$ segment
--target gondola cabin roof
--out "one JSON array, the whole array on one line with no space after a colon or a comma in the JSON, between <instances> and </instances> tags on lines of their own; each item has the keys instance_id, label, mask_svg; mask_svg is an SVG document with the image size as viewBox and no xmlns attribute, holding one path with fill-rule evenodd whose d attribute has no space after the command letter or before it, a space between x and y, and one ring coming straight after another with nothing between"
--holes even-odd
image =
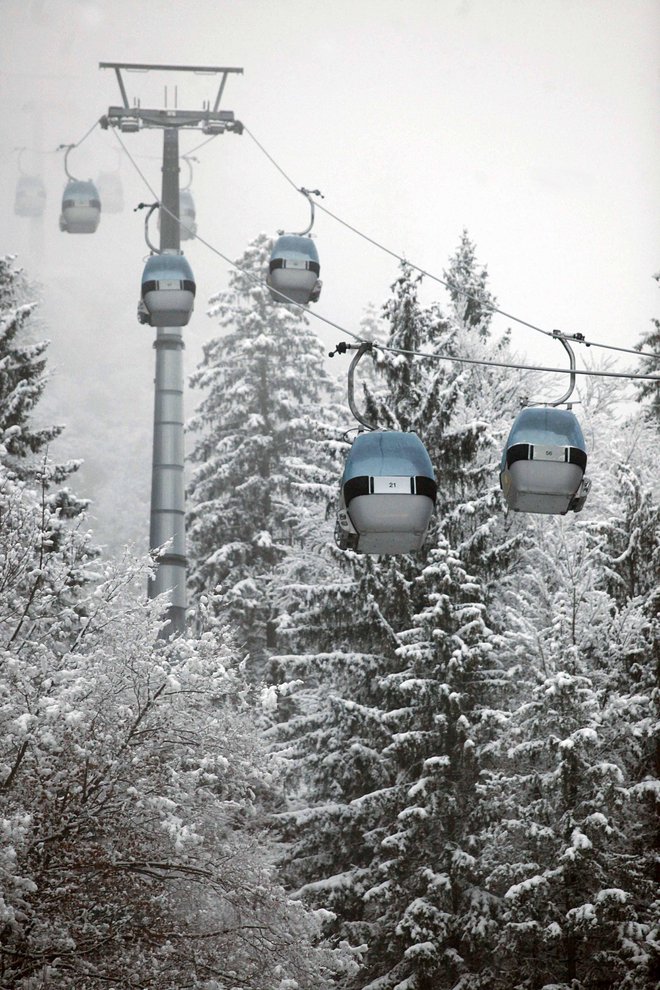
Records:
<instances>
[{"instance_id":1,"label":"gondola cabin roof","mask_svg":"<svg viewBox=\"0 0 660 990\"><path fill-rule=\"evenodd\" d=\"M95 232L99 224L101 212L101 202L96 185L88 180L70 179L64 190L59 225L61 230L73 234L87 234Z\"/></svg>"},{"instance_id":2,"label":"gondola cabin roof","mask_svg":"<svg viewBox=\"0 0 660 990\"><path fill-rule=\"evenodd\" d=\"M517 416L511 428L506 446L510 447L519 443L526 443L571 446L586 450L585 440L579 423L576 417L570 410L542 407L530 407L522 410Z\"/></svg>"},{"instance_id":3,"label":"gondola cabin roof","mask_svg":"<svg viewBox=\"0 0 660 990\"><path fill-rule=\"evenodd\" d=\"M271 261L276 259L297 260L301 257L306 260L319 264L319 255L315 244L313 240L307 236L291 234L285 234L278 237L273 246L271 254Z\"/></svg>"},{"instance_id":4,"label":"gondola cabin roof","mask_svg":"<svg viewBox=\"0 0 660 990\"><path fill-rule=\"evenodd\" d=\"M312 302L318 301L322 284L320 278L320 265L315 244L308 236L291 234L283 234L276 240L271 253L266 281L270 290L271 298L277 303L294 303L305 306Z\"/></svg>"},{"instance_id":5,"label":"gondola cabin roof","mask_svg":"<svg viewBox=\"0 0 660 990\"><path fill-rule=\"evenodd\" d=\"M423 476L434 479L434 473L432 463L424 445L416 434L393 431L384 431L376 430L359 434L355 439L347 456L343 476L344 483L356 477L365 475L373 477L384 476Z\"/></svg>"},{"instance_id":6,"label":"gondola cabin roof","mask_svg":"<svg viewBox=\"0 0 660 990\"><path fill-rule=\"evenodd\" d=\"M164 254L151 255L146 261L142 277L143 292L145 284L155 281L163 281L176 280L194 282L194 276L190 264L184 255L163 253Z\"/></svg>"},{"instance_id":7,"label":"gondola cabin roof","mask_svg":"<svg viewBox=\"0 0 660 990\"><path fill-rule=\"evenodd\" d=\"M100 198L98 190L94 182L90 180L82 180L70 179L64 189L63 198L63 206L68 205L67 200L75 201L69 205L74 205L78 202L83 201L100 209Z\"/></svg>"}]
</instances>

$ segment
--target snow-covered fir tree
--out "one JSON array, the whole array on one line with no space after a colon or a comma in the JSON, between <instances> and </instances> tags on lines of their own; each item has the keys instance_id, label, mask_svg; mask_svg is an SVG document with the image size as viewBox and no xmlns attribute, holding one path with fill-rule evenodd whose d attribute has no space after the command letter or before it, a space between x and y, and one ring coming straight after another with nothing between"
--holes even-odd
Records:
<instances>
[{"instance_id":1,"label":"snow-covered fir tree","mask_svg":"<svg viewBox=\"0 0 660 990\"><path fill-rule=\"evenodd\" d=\"M17 475L24 476L34 469L39 455L43 456L44 448L62 432L62 426L38 428L34 425L34 410L43 393L47 380L45 353L48 347L48 341L33 342L29 331L36 304L25 299L28 289L24 274L16 265L16 259L12 256L0 257L0 439L5 449L4 460Z\"/></svg>"},{"instance_id":2,"label":"snow-covered fir tree","mask_svg":"<svg viewBox=\"0 0 660 990\"><path fill-rule=\"evenodd\" d=\"M34 290L22 269L17 268L15 256L0 257L0 448L0 459L15 477L33 481L37 484L50 511L58 513L59 525L53 528L48 549L54 549L67 541L66 524L73 520L81 520L89 503L63 484L80 466L81 461L73 460L54 464L49 455L49 445L64 431L62 426L37 426L35 422L39 417L37 407L48 381L46 362L47 340L35 341L34 316L37 304L34 300Z\"/></svg>"},{"instance_id":3,"label":"snow-covered fir tree","mask_svg":"<svg viewBox=\"0 0 660 990\"><path fill-rule=\"evenodd\" d=\"M487 624L484 590L477 579L468 573L442 535L417 583L438 589L428 594L428 605L415 619L414 629L401 634L400 669L381 679L388 706L383 713L388 735L383 753L392 767L390 791L361 798L366 805L376 800L380 820L369 867L361 881L370 925L369 947L359 985L395 986L413 990L439 990L455 986L466 973L482 973L489 963L490 896L483 888L478 869L479 803L476 787L480 767L477 748L482 710L501 701L502 673L499 668L497 638Z\"/></svg>"},{"instance_id":4,"label":"snow-covered fir tree","mask_svg":"<svg viewBox=\"0 0 660 990\"><path fill-rule=\"evenodd\" d=\"M645 804L656 796L652 769L648 764L652 717L651 692L622 678L631 661L651 652L651 626L638 602L619 605L600 585L599 559L584 528L551 523L528 556L517 594L511 600L511 616L502 653L509 654L509 705L488 715L500 725L497 737L487 745L490 762L481 776L482 814L489 823L482 830L481 872L493 903L491 943L498 964L488 972L488 987L517 990L551 985L566 990L638 990L651 985L657 913L653 906L653 881L646 844L651 838ZM484 984L467 980L461 986L470 988Z\"/></svg>"},{"instance_id":5,"label":"snow-covered fir tree","mask_svg":"<svg viewBox=\"0 0 660 990\"><path fill-rule=\"evenodd\" d=\"M281 657L282 668L299 681L299 714L280 730L295 764L307 768L301 806L288 819L290 877L312 902L337 914L332 930L364 946L364 967L354 986L440 987L469 963L470 944L461 944L458 932L475 925L470 871L451 863L449 848L471 847L472 810L449 827L444 816L449 807L473 808L475 766L467 740L479 706L492 701L489 668L492 636L486 613L487 591L467 566L478 557L475 531L481 526L480 555L489 548L494 568L497 544L503 547L499 560L507 562L519 537L507 535L502 517L493 524L493 507L501 505L493 472L505 389L496 382L488 395L485 376L396 352L433 349L444 354L485 354L487 307L470 311L475 323L466 317L465 299L458 292L446 317L437 306L422 307L418 299L418 278L405 264L386 309L391 332L386 344L396 350L375 353L383 386L366 388L366 418L377 425L417 431L426 444L438 473L440 507L428 549L416 557L372 558L343 554L342 574L330 585L309 594L310 605L297 621L299 656ZM435 876L445 876L451 908L446 917L446 892L433 885ZM462 263L469 253L465 237L458 255Z\"/></svg>"},{"instance_id":6,"label":"snow-covered fir tree","mask_svg":"<svg viewBox=\"0 0 660 990\"><path fill-rule=\"evenodd\" d=\"M294 307L274 303L263 283L272 241L261 234L248 248L230 277L229 288L211 299L211 315L218 318L222 332L205 346L203 360L190 381L205 394L189 425L194 438L191 460L195 466L189 488L189 524L190 586L194 600L219 588L219 606L237 630L238 642L250 655L253 675L261 676L266 650L274 648L279 609L273 575L290 557L311 554L335 485L338 467L332 451L338 445L329 426L333 414L321 410L328 408L333 386L324 368L324 351L304 315Z\"/></svg>"},{"instance_id":7,"label":"snow-covered fir tree","mask_svg":"<svg viewBox=\"0 0 660 990\"><path fill-rule=\"evenodd\" d=\"M473 333L477 333L483 338L489 337L493 309L496 303L495 299L488 288L488 274L486 266L480 266L477 260L476 246L469 236L467 230L463 230L458 247L451 259L448 268L442 272L447 284L454 314L459 322Z\"/></svg>"},{"instance_id":8,"label":"snow-covered fir tree","mask_svg":"<svg viewBox=\"0 0 660 990\"><path fill-rule=\"evenodd\" d=\"M652 329L642 334L636 349L647 353L656 354L655 358L646 357L642 359L642 369L645 374L660 375L660 320L652 319ZM657 382L638 382L638 390L641 397L649 400L649 416L655 421L656 425L660 424L660 387ZM653 277L660 285L660 272Z\"/></svg>"}]
</instances>

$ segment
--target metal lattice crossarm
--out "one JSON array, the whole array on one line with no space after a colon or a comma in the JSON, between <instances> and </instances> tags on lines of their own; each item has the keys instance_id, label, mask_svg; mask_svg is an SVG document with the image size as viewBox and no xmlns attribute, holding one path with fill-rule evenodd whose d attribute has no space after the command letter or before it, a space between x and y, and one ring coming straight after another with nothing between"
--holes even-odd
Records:
<instances>
[{"instance_id":1,"label":"metal lattice crossarm","mask_svg":"<svg viewBox=\"0 0 660 990\"><path fill-rule=\"evenodd\" d=\"M243 74L243 68L210 66L187 66L156 64L101 62L98 67L114 69L124 105L110 107L106 116L101 119L101 127L116 126L125 131L136 131L143 127L156 127L196 128L201 125L203 132L210 134L218 134L227 131L242 133L243 125L236 120L232 111L220 111L219 107L229 74ZM121 70L140 72L159 71L192 73L198 75L220 75L220 81L213 105L207 100L199 110L159 109L143 108L137 104L131 108Z\"/></svg>"},{"instance_id":2,"label":"metal lattice crossarm","mask_svg":"<svg viewBox=\"0 0 660 990\"><path fill-rule=\"evenodd\" d=\"M210 133L219 133L226 130L241 133L243 129L242 123L235 120L233 111L211 111L204 109L196 111L134 108L110 107L106 116L100 119L102 128L110 126L118 126L123 130L138 129L139 126L161 128L165 127L196 128L201 124L204 131ZM127 126L132 122L136 123L134 128Z\"/></svg>"}]
</instances>

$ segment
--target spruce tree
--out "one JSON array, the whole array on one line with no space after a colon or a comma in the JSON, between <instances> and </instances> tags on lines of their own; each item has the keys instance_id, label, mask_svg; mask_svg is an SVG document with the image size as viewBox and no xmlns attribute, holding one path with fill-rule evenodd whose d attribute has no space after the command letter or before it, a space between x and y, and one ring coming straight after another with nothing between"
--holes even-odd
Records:
<instances>
[{"instance_id":1,"label":"spruce tree","mask_svg":"<svg viewBox=\"0 0 660 990\"><path fill-rule=\"evenodd\" d=\"M218 317L222 332L206 344L203 358L190 383L205 393L189 425L194 438L190 459L194 466L189 488L189 523L190 587L194 601L220 590L214 599L237 631L238 643L250 654L254 676L261 676L266 651L274 647L279 610L275 573L291 557L313 553L314 531L322 530L327 501L334 492L336 473L333 451L336 444L320 413L332 394L331 382L324 369L322 347L300 310L273 302L263 281L272 242L266 235L259 235L249 247L230 276L229 288L211 299L211 315Z\"/></svg>"},{"instance_id":2,"label":"spruce tree","mask_svg":"<svg viewBox=\"0 0 660 990\"><path fill-rule=\"evenodd\" d=\"M520 538L505 532L495 472L505 390L496 378L397 352L431 350L444 354L484 356L492 349L485 331L486 312L467 314L459 296L445 317L438 306L423 307L418 299L419 278L404 264L385 311L391 329L386 344L395 350L375 351L381 384L365 387L365 418L376 426L417 431L427 447L438 474L439 507L427 547L415 557L361 557L349 552L339 555L341 573L329 588L309 589L308 634L303 637L305 611L297 621L291 645L298 653L279 659L298 708L280 732L297 776L302 772L301 807L286 815L289 877L313 903L337 915L328 930L364 947L364 969L354 986L436 988L476 964L480 918L470 892L475 885L470 869L450 860L456 848L472 856L470 830L477 818L476 769L468 739L491 692L492 631L486 611L490 593L471 566L481 558L507 562ZM460 804L454 825L446 826L445 812ZM462 941L458 932L474 925L475 938Z\"/></svg>"},{"instance_id":3,"label":"spruce tree","mask_svg":"<svg viewBox=\"0 0 660 990\"><path fill-rule=\"evenodd\" d=\"M456 251L450 260L449 267L442 272L447 283L453 311L457 319L461 324L485 339L489 337L493 311L496 301L488 288L488 275L486 266L479 266L476 254L476 246L469 236L468 232L464 229Z\"/></svg>"},{"instance_id":4,"label":"spruce tree","mask_svg":"<svg viewBox=\"0 0 660 990\"><path fill-rule=\"evenodd\" d=\"M479 775L478 743L481 735L481 710L498 702L502 676L498 660L498 638L487 625L484 589L476 577L468 573L442 535L417 583L437 589L427 594L428 605L415 617L415 626L401 637L403 644L397 651L402 667L382 679L388 709L382 714L388 733L386 751L397 786L390 788L387 802L381 801L380 831L364 881L364 899L379 922L374 925L360 985L402 986L414 990L450 990L459 980L488 968L492 902L479 876L478 847L480 812L476 785Z\"/></svg>"},{"instance_id":5,"label":"spruce tree","mask_svg":"<svg viewBox=\"0 0 660 990\"><path fill-rule=\"evenodd\" d=\"M81 499L62 483L77 470L81 462L75 459L59 464L50 459L49 445L64 431L62 426L35 426L38 415L37 406L48 380L46 365L47 340L35 340L35 311L38 303L33 299L35 292L22 270L16 266L14 255L0 257L0 460L13 476L37 487L48 510L57 513L58 524L52 530L48 547L49 553L68 543L67 523L82 518L90 502L86 499ZM97 547L92 553L95 557L99 552Z\"/></svg>"},{"instance_id":6,"label":"spruce tree","mask_svg":"<svg viewBox=\"0 0 660 990\"><path fill-rule=\"evenodd\" d=\"M599 585L598 557L583 530L564 524L549 525L536 550L529 553L504 639L504 656L509 658L510 710L498 712L500 731L488 750L494 762L483 771L479 787L483 795L482 812L488 823L481 831L481 863L485 886L494 900L496 929L490 939L498 961L490 987L517 990L548 985L585 990L646 986L650 973L653 929L652 882L640 845L641 805L647 798L648 767L642 768L651 712L651 694L627 689L620 680L631 653L648 648L648 624L639 605L620 607ZM556 529L565 529L563 541Z\"/></svg>"},{"instance_id":7,"label":"spruce tree","mask_svg":"<svg viewBox=\"0 0 660 990\"><path fill-rule=\"evenodd\" d=\"M45 353L49 342L45 340L36 342L32 339L31 324L37 303L27 301L28 287L24 274L15 264L15 256L0 257L0 439L5 449L3 459L17 476L24 477L33 474L49 443L61 434L63 428L59 426L36 428L33 422L35 408L41 397L47 381Z\"/></svg>"},{"instance_id":8,"label":"spruce tree","mask_svg":"<svg viewBox=\"0 0 660 990\"><path fill-rule=\"evenodd\" d=\"M652 319L652 329L642 335L636 349L642 351L655 353L656 357L652 358L644 358L642 362L642 369L645 374L660 374L660 320ZM658 426L660 422L660 388L657 382L638 382L638 394L645 399L651 399L648 408L648 417ZM653 277L660 285L660 272Z\"/></svg>"}]
</instances>

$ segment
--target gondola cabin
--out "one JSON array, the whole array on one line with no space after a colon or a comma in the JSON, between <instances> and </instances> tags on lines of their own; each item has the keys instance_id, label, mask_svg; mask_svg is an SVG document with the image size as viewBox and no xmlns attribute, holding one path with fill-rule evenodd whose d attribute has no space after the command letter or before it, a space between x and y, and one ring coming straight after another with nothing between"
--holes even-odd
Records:
<instances>
[{"instance_id":1,"label":"gondola cabin","mask_svg":"<svg viewBox=\"0 0 660 990\"><path fill-rule=\"evenodd\" d=\"M40 217L44 213L46 198L46 190L42 179L36 176L20 175L17 184L14 205L14 212L17 216L26 217Z\"/></svg>"},{"instance_id":2,"label":"gondola cabin","mask_svg":"<svg viewBox=\"0 0 660 990\"><path fill-rule=\"evenodd\" d=\"M271 252L267 280L272 299L276 302L285 303L291 301L304 305L318 301L321 289L319 256L315 244L309 236L286 234L278 237Z\"/></svg>"},{"instance_id":3,"label":"gondola cabin","mask_svg":"<svg viewBox=\"0 0 660 990\"><path fill-rule=\"evenodd\" d=\"M181 189L179 195L179 235L181 241L193 239L197 232L195 203L191 192L187 189ZM161 219L159 210L158 219L158 226L160 229Z\"/></svg>"},{"instance_id":4,"label":"gondola cabin","mask_svg":"<svg viewBox=\"0 0 660 990\"><path fill-rule=\"evenodd\" d=\"M138 321L156 327L181 327L188 324L193 310L196 287L191 267L186 258L179 253L166 252L150 256L146 262L142 277L140 301L138 305Z\"/></svg>"},{"instance_id":5,"label":"gondola cabin","mask_svg":"<svg viewBox=\"0 0 660 990\"><path fill-rule=\"evenodd\" d=\"M60 230L74 234L83 234L95 232L99 224L101 212L101 202L97 188L93 182L71 179L67 184L63 195L61 216L59 222Z\"/></svg>"},{"instance_id":6,"label":"gondola cabin","mask_svg":"<svg viewBox=\"0 0 660 990\"><path fill-rule=\"evenodd\" d=\"M124 208L124 204L123 187L119 173L115 171L100 173L96 182L100 198L103 204L103 209L104 213L114 214L121 213Z\"/></svg>"},{"instance_id":7,"label":"gondola cabin","mask_svg":"<svg viewBox=\"0 0 660 990\"><path fill-rule=\"evenodd\" d=\"M349 451L341 480L336 537L340 549L351 549L360 553L392 555L415 552L423 545L436 500L437 488L430 458L421 440L413 433L375 430L358 434Z\"/></svg>"},{"instance_id":8,"label":"gondola cabin","mask_svg":"<svg viewBox=\"0 0 660 990\"><path fill-rule=\"evenodd\" d=\"M195 203L191 192L187 189L180 190L179 203L180 231L180 236L181 240L193 239L197 232Z\"/></svg>"},{"instance_id":9,"label":"gondola cabin","mask_svg":"<svg viewBox=\"0 0 660 990\"><path fill-rule=\"evenodd\" d=\"M590 483L584 476L587 463L586 444L577 418L571 411L545 407L530 407L522 410L515 419L502 455L500 470L500 484L509 507L514 511L547 514L565 514L569 511L580 511L585 503Z\"/></svg>"}]
</instances>

